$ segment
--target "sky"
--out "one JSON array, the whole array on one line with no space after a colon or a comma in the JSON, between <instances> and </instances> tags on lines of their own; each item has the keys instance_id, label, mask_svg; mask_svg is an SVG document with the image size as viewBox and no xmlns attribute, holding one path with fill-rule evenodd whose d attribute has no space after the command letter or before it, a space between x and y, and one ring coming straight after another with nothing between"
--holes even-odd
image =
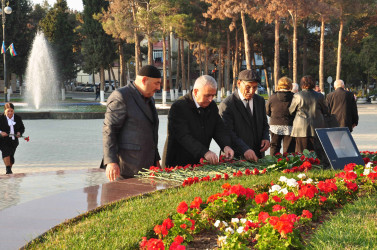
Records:
<instances>
[{"instance_id":1,"label":"sky","mask_svg":"<svg viewBox=\"0 0 377 250\"><path fill-rule=\"evenodd\" d=\"M82 0L67 0L68 8L71 9L81 11L83 10L83 4ZM31 0L31 3L34 4L40 4L45 0ZM56 1L57 0L48 0L48 2L52 7Z\"/></svg>"}]
</instances>

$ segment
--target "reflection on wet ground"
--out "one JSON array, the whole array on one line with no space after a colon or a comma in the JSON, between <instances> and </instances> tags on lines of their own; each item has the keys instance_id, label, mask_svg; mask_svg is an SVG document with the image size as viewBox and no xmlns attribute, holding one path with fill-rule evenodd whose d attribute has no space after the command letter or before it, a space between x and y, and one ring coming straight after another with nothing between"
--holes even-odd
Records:
<instances>
[{"instance_id":1,"label":"reflection on wet ground","mask_svg":"<svg viewBox=\"0 0 377 250\"><path fill-rule=\"evenodd\" d=\"M19 175L15 175L11 178L7 178L1 177L1 186L4 182L8 183L0 188L6 187L10 195L4 195L7 199L2 200L3 208L0 212L0 249L18 249L34 238L51 228L69 219L96 208L118 200L163 189L177 185L176 183L158 182L152 180L129 179L110 183L104 178L105 174L103 170L97 169L96 170L60 171L55 172ZM61 187L61 190L55 188L49 191L49 184L54 183L56 187ZM26 183L28 181L36 182L34 186ZM38 198L33 192L38 193L42 198ZM27 185L31 188L27 191ZM17 193L21 195L13 195Z\"/></svg>"}]
</instances>

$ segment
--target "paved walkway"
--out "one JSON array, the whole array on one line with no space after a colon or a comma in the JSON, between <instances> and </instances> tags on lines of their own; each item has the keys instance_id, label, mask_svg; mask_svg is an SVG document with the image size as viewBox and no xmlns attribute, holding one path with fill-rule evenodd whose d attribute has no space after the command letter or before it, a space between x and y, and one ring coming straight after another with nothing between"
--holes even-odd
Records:
<instances>
[{"instance_id":1,"label":"paved walkway","mask_svg":"<svg viewBox=\"0 0 377 250\"><path fill-rule=\"evenodd\" d=\"M167 186L153 184L139 183L132 181L128 183L113 183L109 184L103 171L98 169L102 154L101 144L102 140L101 136L102 120L26 120L25 125L27 130L26 134L30 136L30 142L21 142L16 154L15 175L1 175L6 170L0 167L0 249L17 249L33 238L46 231L50 228L68 219L107 203L132 195L160 189ZM359 149L364 150L377 151L377 105L366 104L358 106L359 110L360 122L352 134ZM159 142L158 149L162 152L166 136L167 116L160 116ZM218 145L212 144L211 150L218 152Z\"/></svg>"}]
</instances>

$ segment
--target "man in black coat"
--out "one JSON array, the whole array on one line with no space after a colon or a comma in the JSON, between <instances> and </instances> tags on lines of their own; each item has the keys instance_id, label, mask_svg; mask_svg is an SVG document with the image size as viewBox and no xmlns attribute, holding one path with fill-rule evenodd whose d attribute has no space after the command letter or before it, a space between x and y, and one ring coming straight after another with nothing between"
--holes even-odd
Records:
<instances>
[{"instance_id":1,"label":"man in black coat","mask_svg":"<svg viewBox=\"0 0 377 250\"><path fill-rule=\"evenodd\" d=\"M219 107L220 114L227 128L231 131L232 141L232 148L234 148L236 158L244 158L250 161L255 161L264 156L264 152L270 147L269 138L269 126L267 120L264 98L256 94L255 93L258 87L259 77L255 71L249 70L244 70L239 73L237 84L238 89L221 103Z\"/></svg>"},{"instance_id":2,"label":"man in black coat","mask_svg":"<svg viewBox=\"0 0 377 250\"><path fill-rule=\"evenodd\" d=\"M340 127L348 127L351 133L354 127L358 125L358 119L359 121L357 106L356 102L352 93L344 89L344 82L341 80L335 80L334 85L335 91L327 95L326 99L330 113L335 115Z\"/></svg>"},{"instance_id":3,"label":"man in black coat","mask_svg":"<svg viewBox=\"0 0 377 250\"><path fill-rule=\"evenodd\" d=\"M223 151L227 158L233 158L234 152L230 147L231 141L229 133L226 129L219 115L217 106L213 99L216 94L217 86L215 79L207 75L203 75L196 80L192 91L179 99L173 103L170 109L168 117L168 132L163 155L162 166L184 166L188 164L195 164L199 163L201 158L204 158L212 164L218 163L218 159L217 154L208 149L213 138Z\"/></svg>"}]
</instances>

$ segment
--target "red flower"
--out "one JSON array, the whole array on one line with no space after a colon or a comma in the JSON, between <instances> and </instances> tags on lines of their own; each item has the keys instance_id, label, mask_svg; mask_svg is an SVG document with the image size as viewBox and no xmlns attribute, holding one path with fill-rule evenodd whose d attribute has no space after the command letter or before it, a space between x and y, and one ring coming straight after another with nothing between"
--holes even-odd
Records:
<instances>
[{"instance_id":1,"label":"red flower","mask_svg":"<svg viewBox=\"0 0 377 250\"><path fill-rule=\"evenodd\" d=\"M283 160L284 159L280 158L276 161L279 162Z\"/></svg>"},{"instance_id":2,"label":"red flower","mask_svg":"<svg viewBox=\"0 0 377 250\"><path fill-rule=\"evenodd\" d=\"M182 214L186 213L187 209L188 211L188 206L186 202L182 201L178 206L177 208L177 212Z\"/></svg>"},{"instance_id":3,"label":"red flower","mask_svg":"<svg viewBox=\"0 0 377 250\"><path fill-rule=\"evenodd\" d=\"M346 187L350 190L354 191L355 193L358 189L358 187L356 183L350 182L346 182Z\"/></svg>"},{"instance_id":4,"label":"red flower","mask_svg":"<svg viewBox=\"0 0 377 250\"><path fill-rule=\"evenodd\" d=\"M283 235L290 233L294 230L293 229L294 224L286 221L280 221L273 227L277 230Z\"/></svg>"},{"instance_id":5,"label":"red flower","mask_svg":"<svg viewBox=\"0 0 377 250\"><path fill-rule=\"evenodd\" d=\"M163 241L160 239L156 239L152 238L147 241L145 236L143 239L141 243L140 244L140 248L143 249L150 249L163 250L165 249Z\"/></svg>"},{"instance_id":6,"label":"red flower","mask_svg":"<svg viewBox=\"0 0 377 250\"><path fill-rule=\"evenodd\" d=\"M346 172L353 171L355 166L357 165L354 163L350 163L346 165L345 165L344 169Z\"/></svg>"},{"instance_id":7,"label":"red flower","mask_svg":"<svg viewBox=\"0 0 377 250\"><path fill-rule=\"evenodd\" d=\"M300 197L296 197L294 193L293 192L289 192L285 195L285 199L292 202L292 203L298 199Z\"/></svg>"},{"instance_id":8,"label":"red flower","mask_svg":"<svg viewBox=\"0 0 377 250\"><path fill-rule=\"evenodd\" d=\"M26 140L28 143L30 139L29 140L29 136L25 137L24 140Z\"/></svg>"},{"instance_id":9,"label":"red flower","mask_svg":"<svg viewBox=\"0 0 377 250\"><path fill-rule=\"evenodd\" d=\"M363 159L365 164L368 164L366 163L370 162L370 158L366 157L364 158Z\"/></svg>"},{"instance_id":10,"label":"red flower","mask_svg":"<svg viewBox=\"0 0 377 250\"><path fill-rule=\"evenodd\" d=\"M169 233L168 232L165 226L163 225L157 225L154 227L154 231L156 235L160 235L165 236Z\"/></svg>"},{"instance_id":11,"label":"red flower","mask_svg":"<svg viewBox=\"0 0 377 250\"><path fill-rule=\"evenodd\" d=\"M195 221L189 218L186 219L191 222L191 226L190 229L193 230L195 229Z\"/></svg>"},{"instance_id":12,"label":"red flower","mask_svg":"<svg viewBox=\"0 0 377 250\"><path fill-rule=\"evenodd\" d=\"M229 179L229 176L226 172L224 175L224 179L227 180Z\"/></svg>"},{"instance_id":13,"label":"red flower","mask_svg":"<svg viewBox=\"0 0 377 250\"><path fill-rule=\"evenodd\" d=\"M182 229L186 229L187 227L187 225L185 224L181 224L180 226Z\"/></svg>"},{"instance_id":14,"label":"red flower","mask_svg":"<svg viewBox=\"0 0 377 250\"><path fill-rule=\"evenodd\" d=\"M279 219L279 217L275 216L271 216L269 219L269 223L273 226L274 226L278 223Z\"/></svg>"},{"instance_id":15,"label":"red flower","mask_svg":"<svg viewBox=\"0 0 377 250\"><path fill-rule=\"evenodd\" d=\"M303 218L310 218L308 219L312 218L312 213L311 212L307 210L303 210L302 215Z\"/></svg>"},{"instance_id":16,"label":"red flower","mask_svg":"<svg viewBox=\"0 0 377 250\"><path fill-rule=\"evenodd\" d=\"M276 202L280 203L281 202L281 198L277 196L273 196L272 199Z\"/></svg>"},{"instance_id":17,"label":"red flower","mask_svg":"<svg viewBox=\"0 0 377 250\"><path fill-rule=\"evenodd\" d=\"M315 194L319 192L317 188L314 186L310 184L305 184L307 185L303 185L300 189L299 192L299 196L302 197L303 197L303 196L308 198L311 199L313 198Z\"/></svg>"},{"instance_id":18,"label":"red flower","mask_svg":"<svg viewBox=\"0 0 377 250\"><path fill-rule=\"evenodd\" d=\"M182 236L178 235L177 235L174 240L174 242L178 243L179 244L183 243L184 239Z\"/></svg>"},{"instance_id":19,"label":"red flower","mask_svg":"<svg viewBox=\"0 0 377 250\"><path fill-rule=\"evenodd\" d=\"M273 211L272 209L273 212L283 210L281 209L285 209L286 208L282 206L278 204L273 206Z\"/></svg>"},{"instance_id":20,"label":"red flower","mask_svg":"<svg viewBox=\"0 0 377 250\"><path fill-rule=\"evenodd\" d=\"M356 174L353 172L346 172L346 173L344 177L345 180L355 180L357 178L357 174Z\"/></svg>"},{"instance_id":21,"label":"red flower","mask_svg":"<svg viewBox=\"0 0 377 250\"><path fill-rule=\"evenodd\" d=\"M162 225L166 227L167 230L171 229L174 225L172 220L168 218L164 220Z\"/></svg>"},{"instance_id":22,"label":"red flower","mask_svg":"<svg viewBox=\"0 0 377 250\"><path fill-rule=\"evenodd\" d=\"M269 197L268 196L268 195L265 191L264 193L256 195L255 198L256 203L259 204L263 204L267 202Z\"/></svg>"},{"instance_id":23,"label":"red flower","mask_svg":"<svg viewBox=\"0 0 377 250\"><path fill-rule=\"evenodd\" d=\"M245 175L250 175L251 173L250 169L246 169L245 171Z\"/></svg>"},{"instance_id":24,"label":"red flower","mask_svg":"<svg viewBox=\"0 0 377 250\"><path fill-rule=\"evenodd\" d=\"M198 209L200 208L200 204L204 203L203 202L201 198L202 197L195 197L193 202L190 204L190 208L191 208L195 209L194 208Z\"/></svg>"},{"instance_id":25,"label":"red flower","mask_svg":"<svg viewBox=\"0 0 377 250\"><path fill-rule=\"evenodd\" d=\"M259 170L256 168L254 168L253 173L254 175L258 175L259 174Z\"/></svg>"},{"instance_id":26,"label":"red flower","mask_svg":"<svg viewBox=\"0 0 377 250\"><path fill-rule=\"evenodd\" d=\"M321 202L325 202L327 199L327 197L321 196L320 195L320 200Z\"/></svg>"},{"instance_id":27,"label":"red flower","mask_svg":"<svg viewBox=\"0 0 377 250\"><path fill-rule=\"evenodd\" d=\"M266 219L269 218L269 214L266 212L260 212L258 216L258 220L262 222L265 222Z\"/></svg>"}]
</instances>

